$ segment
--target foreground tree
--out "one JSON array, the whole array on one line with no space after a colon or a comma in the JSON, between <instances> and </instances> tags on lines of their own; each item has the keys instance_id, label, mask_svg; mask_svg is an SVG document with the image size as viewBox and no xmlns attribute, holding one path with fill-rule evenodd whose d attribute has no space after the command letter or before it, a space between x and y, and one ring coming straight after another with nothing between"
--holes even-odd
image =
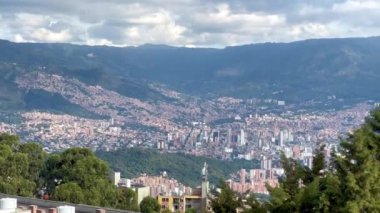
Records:
<instances>
[{"instance_id":1,"label":"foreground tree","mask_svg":"<svg viewBox=\"0 0 380 213\"><path fill-rule=\"evenodd\" d=\"M378 109L371 113L362 127L350 134L348 138L341 143L341 151L337 154L334 161L337 175L340 181L341 198L342 202L339 202L342 211L351 212L380 212L380 110Z\"/></svg>"},{"instance_id":2,"label":"foreground tree","mask_svg":"<svg viewBox=\"0 0 380 213\"><path fill-rule=\"evenodd\" d=\"M146 197L141 201L140 206L140 211L143 213L156 213L160 212L160 206L157 200L158 199L156 199L152 197Z\"/></svg>"},{"instance_id":3,"label":"foreground tree","mask_svg":"<svg viewBox=\"0 0 380 213\"><path fill-rule=\"evenodd\" d=\"M323 147L316 152L314 158L312 171L304 167L299 163L291 159L282 158L282 161L285 172L285 176L280 182L279 187L274 188L268 187L271 196L268 207L271 212L380 212L380 109L375 109L366 120L366 121L360 128L356 130L345 139L341 141L339 152L333 155L331 167L324 165Z\"/></svg>"},{"instance_id":4,"label":"foreground tree","mask_svg":"<svg viewBox=\"0 0 380 213\"><path fill-rule=\"evenodd\" d=\"M118 187L116 196L117 200L117 204L116 208L123 209L127 207L128 210L137 211L139 211L139 209L137 197L137 193L131 189L129 188L119 188Z\"/></svg>"},{"instance_id":5,"label":"foreground tree","mask_svg":"<svg viewBox=\"0 0 380 213\"><path fill-rule=\"evenodd\" d=\"M37 186L39 182L40 172L43 168L46 155L39 155L44 152L39 145L33 143L21 144L18 137L6 134L1 134L0 137L0 192L17 195L26 196L33 196L37 191Z\"/></svg>"},{"instance_id":6,"label":"foreground tree","mask_svg":"<svg viewBox=\"0 0 380 213\"><path fill-rule=\"evenodd\" d=\"M263 203L257 200L255 195L253 194L248 194L245 200L243 200L243 213L268 213L267 206L265 206L265 203Z\"/></svg>"},{"instance_id":7,"label":"foreground tree","mask_svg":"<svg viewBox=\"0 0 380 213\"><path fill-rule=\"evenodd\" d=\"M210 198L211 200L211 206L214 212L217 213L225 213L236 212L236 209L242 207L242 202L240 196L233 191L232 190L224 181L220 181L220 192L218 192L214 193L214 196Z\"/></svg>"},{"instance_id":8,"label":"foreground tree","mask_svg":"<svg viewBox=\"0 0 380 213\"><path fill-rule=\"evenodd\" d=\"M48 155L42 148L42 146L35 143L21 143L17 136L6 134L0 134L0 192L9 194L32 197L37 195L37 192L46 187L51 199L74 203L78 203L132 210L138 210L136 194L131 189L117 189L108 178L109 169L106 163L95 156L95 155L90 149L76 148L69 149L61 153Z\"/></svg>"},{"instance_id":9,"label":"foreground tree","mask_svg":"<svg viewBox=\"0 0 380 213\"><path fill-rule=\"evenodd\" d=\"M69 149L58 155L52 155L48 158L43 175L45 179L48 190L53 196L52 198L56 200L102 206L109 207L115 207L117 206L124 209L129 209L130 206L118 204L117 193L116 187L112 184L108 178L108 167L105 162L97 158L91 150L82 148L72 148L74 149ZM78 192L78 196L74 193L70 193L70 190Z\"/></svg>"}]
</instances>

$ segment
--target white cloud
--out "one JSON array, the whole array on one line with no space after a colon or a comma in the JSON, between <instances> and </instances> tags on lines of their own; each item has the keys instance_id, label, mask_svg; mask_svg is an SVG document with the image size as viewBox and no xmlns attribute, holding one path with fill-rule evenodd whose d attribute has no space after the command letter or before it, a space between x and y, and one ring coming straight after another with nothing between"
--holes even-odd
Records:
<instances>
[{"instance_id":1,"label":"white cloud","mask_svg":"<svg viewBox=\"0 0 380 213\"><path fill-rule=\"evenodd\" d=\"M116 46L112 43L113 42L106 39L97 39L89 38L91 39L87 39L85 42L85 44L90 45L101 45Z\"/></svg>"},{"instance_id":2,"label":"white cloud","mask_svg":"<svg viewBox=\"0 0 380 213\"><path fill-rule=\"evenodd\" d=\"M144 15L137 18L133 18L128 21L134 25L126 30L126 34L128 42L136 45L142 42L147 43L165 43L176 44L180 45L182 35L186 30L186 28L182 26L177 24L173 16L166 11L160 10L161 11L151 14Z\"/></svg>"},{"instance_id":3,"label":"white cloud","mask_svg":"<svg viewBox=\"0 0 380 213\"><path fill-rule=\"evenodd\" d=\"M48 16L43 15L39 15L27 13L19 13L14 15L16 16L16 17L14 22L12 23L18 26L30 27L30 28L42 26L47 25L56 20L52 20L52 18Z\"/></svg>"},{"instance_id":4,"label":"white cloud","mask_svg":"<svg viewBox=\"0 0 380 213\"><path fill-rule=\"evenodd\" d=\"M306 24L301 24L293 26L290 34L294 37L298 39L298 38L309 37L329 37L330 33L330 29L326 26L322 24L316 23L304 23Z\"/></svg>"},{"instance_id":5,"label":"white cloud","mask_svg":"<svg viewBox=\"0 0 380 213\"><path fill-rule=\"evenodd\" d=\"M54 32L45 28L39 28L32 32L32 33L30 36L31 40L36 41L56 42L65 42L70 41L72 37L69 31L67 30L63 30L59 32Z\"/></svg>"},{"instance_id":6,"label":"white cloud","mask_svg":"<svg viewBox=\"0 0 380 213\"><path fill-rule=\"evenodd\" d=\"M215 1L187 0L133 0L129 1L119 0L100 1L84 0L47 1L43 0L0 0L0 38L12 40L18 42L30 41L47 42L68 42L80 44L99 45L140 45L146 43L159 43L182 46L197 46L220 47L240 44L273 41L290 41L311 38L363 36L380 35L380 1L374 0L326 0L312 1L294 0L291 4L286 0L261 0L249 1L243 0L229 1L225 0Z\"/></svg>"},{"instance_id":7,"label":"white cloud","mask_svg":"<svg viewBox=\"0 0 380 213\"><path fill-rule=\"evenodd\" d=\"M279 26L284 25L286 21L284 17L280 15L274 14L245 13L233 13L230 9L229 5L225 4L221 4L216 7L217 10L215 12L203 13L199 13L194 16L193 20L196 30L197 26L201 32L206 32L214 30L219 32L250 33L258 31L264 29L268 29Z\"/></svg>"},{"instance_id":8,"label":"white cloud","mask_svg":"<svg viewBox=\"0 0 380 213\"><path fill-rule=\"evenodd\" d=\"M369 0L349 0L342 3L338 3L333 5L333 11L341 12L345 13L346 12L350 12L371 11L375 11L379 12L380 8L380 3L379 1Z\"/></svg>"},{"instance_id":9,"label":"white cloud","mask_svg":"<svg viewBox=\"0 0 380 213\"><path fill-rule=\"evenodd\" d=\"M17 42L26 42L28 41L24 39L22 35L18 34L17 33L14 37L14 41Z\"/></svg>"}]
</instances>

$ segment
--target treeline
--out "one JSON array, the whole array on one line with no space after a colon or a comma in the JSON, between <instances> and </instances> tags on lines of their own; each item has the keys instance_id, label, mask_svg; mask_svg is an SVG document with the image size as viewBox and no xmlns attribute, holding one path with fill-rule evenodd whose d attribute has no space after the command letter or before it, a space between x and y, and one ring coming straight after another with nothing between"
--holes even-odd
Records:
<instances>
[{"instance_id":1,"label":"treeline","mask_svg":"<svg viewBox=\"0 0 380 213\"><path fill-rule=\"evenodd\" d=\"M155 150L134 148L130 149L120 150L110 152L102 151L95 152L97 156L110 163L111 167L116 171L121 171L124 177L134 177L138 176L142 173L146 173L152 175L158 175L165 170L171 178L172 177L178 180L182 183L194 187L201 184L201 170L205 161L209 166L209 178L210 182L217 184L221 178L227 178L232 173L237 171L242 168L247 169L258 168L260 163L256 160L251 161L243 160L239 160L227 161L203 157L181 154L183 153L168 153L162 154Z\"/></svg>"},{"instance_id":2,"label":"treeline","mask_svg":"<svg viewBox=\"0 0 380 213\"><path fill-rule=\"evenodd\" d=\"M20 143L19 138L16 136L5 134L0 134L0 192L15 195L33 197L38 197L48 199L73 203L77 203L122 209L134 210L138 210L137 198L135 192L130 189L116 188L108 178L109 170L107 163L96 157L92 150L81 148L72 148L58 154L48 154L43 150L41 146L35 143Z\"/></svg>"},{"instance_id":3,"label":"treeline","mask_svg":"<svg viewBox=\"0 0 380 213\"><path fill-rule=\"evenodd\" d=\"M358 213L359 212L380 212L380 109L375 109L366 119L365 123L358 129L341 141L339 151L333 154L330 162L326 163L323 145L315 151L312 170L304 166L295 160L282 157L282 164L285 171L285 175L280 181L279 186L274 188L267 186L270 193L270 197L268 201L259 201L252 195L236 195L225 183L221 183L221 193L215 192L212 201L212 206L215 213L222 213L233 212L239 207L244 213L263 212L327 212L331 213L346 212Z\"/></svg>"}]
</instances>

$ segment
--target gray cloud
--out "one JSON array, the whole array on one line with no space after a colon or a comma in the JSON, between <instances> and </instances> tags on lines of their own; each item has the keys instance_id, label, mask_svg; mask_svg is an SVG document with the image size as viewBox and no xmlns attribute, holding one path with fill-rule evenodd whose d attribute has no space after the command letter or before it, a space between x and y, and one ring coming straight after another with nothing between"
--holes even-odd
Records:
<instances>
[{"instance_id":1,"label":"gray cloud","mask_svg":"<svg viewBox=\"0 0 380 213\"><path fill-rule=\"evenodd\" d=\"M252 1L242 0L229 1L225 0L215 1L193 0L80 0L53 1L49 0L0 0L0 38L21 42L66 42L95 45L140 45L146 43L160 43L179 46L197 46L220 47L250 43L291 41L310 38L373 36L380 34L380 0L321 0L317 1L293 0L256 0Z\"/></svg>"}]
</instances>

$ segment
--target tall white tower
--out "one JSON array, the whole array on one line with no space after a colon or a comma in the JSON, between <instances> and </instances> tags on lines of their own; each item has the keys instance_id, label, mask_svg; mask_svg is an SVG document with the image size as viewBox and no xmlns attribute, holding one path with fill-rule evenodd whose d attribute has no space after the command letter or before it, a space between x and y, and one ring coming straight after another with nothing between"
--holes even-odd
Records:
<instances>
[{"instance_id":1,"label":"tall white tower","mask_svg":"<svg viewBox=\"0 0 380 213\"><path fill-rule=\"evenodd\" d=\"M201 212L205 212L207 208L208 198L209 189L208 174L208 166L206 162L205 161L204 166L202 169L202 192L201 197L202 195L202 201Z\"/></svg>"}]
</instances>

